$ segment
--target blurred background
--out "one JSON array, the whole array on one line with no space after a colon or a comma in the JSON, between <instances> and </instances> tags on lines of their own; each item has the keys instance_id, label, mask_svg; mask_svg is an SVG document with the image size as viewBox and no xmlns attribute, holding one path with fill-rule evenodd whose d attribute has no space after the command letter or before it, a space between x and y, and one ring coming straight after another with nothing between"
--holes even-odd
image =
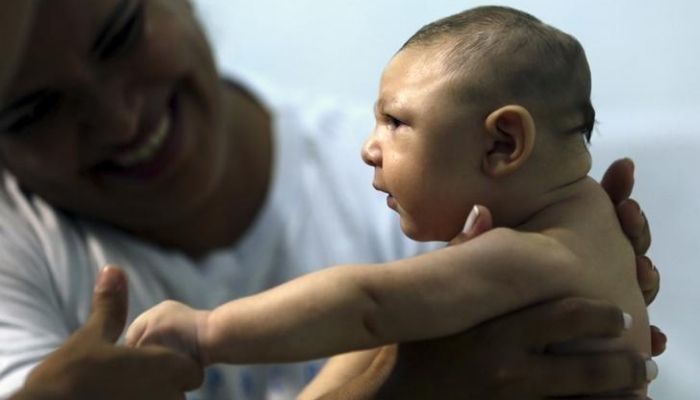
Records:
<instances>
[{"instance_id":1,"label":"blurred background","mask_svg":"<svg viewBox=\"0 0 700 400\"><path fill-rule=\"evenodd\" d=\"M369 108L375 99L379 76L386 62L408 37L426 23L474 6L490 4L506 5L521 9L578 38L586 49L593 76L593 99L599 123L591 144L594 161L593 176L599 177L613 159L625 156L635 159L637 180L634 196L643 206L653 228L654 239L650 255L662 272L662 292L650 309L652 321L662 327L669 337L669 349L658 360L661 375L651 388L651 396L658 400L696 400L700 391L700 293L696 258L700 245L700 194L698 158L700 154L700 41L700 2L689 0L654 1L650 0L529 0L486 3L472 1L434 0L197 0L197 5L217 51L221 65L230 70L256 73L289 90L312 95L329 96Z\"/></svg>"}]
</instances>

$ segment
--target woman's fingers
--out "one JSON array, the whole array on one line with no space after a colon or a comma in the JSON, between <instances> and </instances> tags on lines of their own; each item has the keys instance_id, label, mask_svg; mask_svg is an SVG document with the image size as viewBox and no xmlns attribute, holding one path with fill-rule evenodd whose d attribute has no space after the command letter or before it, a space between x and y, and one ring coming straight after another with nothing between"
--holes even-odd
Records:
<instances>
[{"instance_id":1,"label":"woman's fingers","mask_svg":"<svg viewBox=\"0 0 700 400\"><path fill-rule=\"evenodd\" d=\"M479 205L475 205L468 216L463 229L457 236L450 241L448 245L453 245L463 243L476 237L491 229L493 226L492 216L490 210L484 206Z\"/></svg>"},{"instance_id":2,"label":"woman's fingers","mask_svg":"<svg viewBox=\"0 0 700 400\"><path fill-rule=\"evenodd\" d=\"M623 386L632 390L640 387L657 377L657 367L653 360L647 359L641 355L629 352L609 353L581 354L574 355L568 354L559 358L551 355L543 356L536 370L543 374L532 382L543 386L539 389L552 397L561 396L569 396L573 393L585 393L590 395L618 390Z\"/></svg>"},{"instance_id":3,"label":"woman's fingers","mask_svg":"<svg viewBox=\"0 0 700 400\"><path fill-rule=\"evenodd\" d=\"M665 334L656 326L651 326L651 348L652 356L657 356L662 354L666 350L667 338Z\"/></svg>"},{"instance_id":4,"label":"woman's fingers","mask_svg":"<svg viewBox=\"0 0 700 400\"><path fill-rule=\"evenodd\" d=\"M623 230L630 241L637 255L642 255L647 252L651 244L651 235L648 222L638 203L634 200L630 199L626 199L618 204L616 208L619 220Z\"/></svg>"},{"instance_id":5,"label":"woman's fingers","mask_svg":"<svg viewBox=\"0 0 700 400\"><path fill-rule=\"evenodd\" d=\"M614 204L618 204L629 197L632 191L634 184L634 164L631 159L626 158L617 160L611 164L606 171L601 181L602 186L608 194Z\"/></svg>"},{"instance_id":6,"label":"woman's fingers","mask_svg":"<svg viewBox=\"0 0 700 400\"><path fill-rule=\"evenodd\" d=\"M652 303L658 294L660 287L660 276L659 272L648 257L644 256L637 256L636 261L636 265L638 282L643 294L646 304L648 305Z\"/></svg>"}]
</instances>

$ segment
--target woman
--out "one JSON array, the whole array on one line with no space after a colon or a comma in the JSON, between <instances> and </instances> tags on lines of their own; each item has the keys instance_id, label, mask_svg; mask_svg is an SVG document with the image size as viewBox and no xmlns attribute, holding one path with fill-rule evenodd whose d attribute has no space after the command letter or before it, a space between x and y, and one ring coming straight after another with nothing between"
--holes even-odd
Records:
<instances>
[{"instance_id":1,"label":"woman","mask_svg":"<svg viewBox=\"0 0 700 400\"><path fill-rule=\"evenodd\" d=\"M308 104L302 109L265 86L221 80L213 64L211 52L186 0L56 0L37 4L31 31L16 76L8 83L0 109L0 155L5 169L0 214L3 225L0 242L0 358L0 393L9 394L46 355L59 348L35 369L20 396L39 398L176 398L199 383L200 376L190 361L160 349L133 350L113 346L126 318L124 277L114 269L99 273L102 264L117 263L130 276L129 312L132 316L169 297L199 307L210 307L236 296L246 295L320 267L346 262L378 262L410 256L423 249L404 241L390 213L376 199L355 155L359 147L350 139L360 122L341 110ZM543 344L619 329L619 310L581 300L564 300L507 316L457 338L401 348L396 368L388 348L363 375L354 370L352 357L338 358L331 367L347 372L348 378L325 390L332 397L348 393L371 397L374 382L388 398L395 388L425 382L433 370L415 367L410 355L420 354L424 365L430 365L430 357L455 357L440 377L459 376L458 382L480 397L498 398L593 393L630 386L647 379L644 358L635 354L557 357L557 368L553 368L551 358L527 353L535 341ZM193 398L262 398L271 393L284 396L299 389L315 372L316 364L293 366L251 367L216 367L209 370L203 387ZM621 221L643 254L649 238L643 217L632 214L635 204L627 200L619 206ZM657 277L644 258L640 258L641 284L654 293ZM562 326L572 306L590 317L591 324ZM632 184L610 181L616 203L626 198ZM630 164L622 162L612 170L612 178L631 179ZM603 380L584 374L593 366L609 373ZM100 276L90 317L92 282ZM446 380L444 391L455 393L454 381ZM521 378L503 381L503 370ZM530 334L512 337L516 328Z\"/></svg>"}]
</instances>

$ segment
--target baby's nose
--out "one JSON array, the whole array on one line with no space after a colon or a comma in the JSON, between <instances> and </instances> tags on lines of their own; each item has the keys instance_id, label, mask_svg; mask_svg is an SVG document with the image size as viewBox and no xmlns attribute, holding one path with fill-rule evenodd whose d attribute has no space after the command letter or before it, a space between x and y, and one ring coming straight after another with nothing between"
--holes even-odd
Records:
<instances>
[{"instance_id":1,"label":"baby's nose","mask_svg":"<svg viewBox=\"0 0 700 400\"><path fill-rule=\"evenodd\" d=\"M362 148L362 158L365 163L370 166L376 167L381 165L382 157L381 150L377 141L372 134L365 142Z\"/></svg>"}]
</instances>

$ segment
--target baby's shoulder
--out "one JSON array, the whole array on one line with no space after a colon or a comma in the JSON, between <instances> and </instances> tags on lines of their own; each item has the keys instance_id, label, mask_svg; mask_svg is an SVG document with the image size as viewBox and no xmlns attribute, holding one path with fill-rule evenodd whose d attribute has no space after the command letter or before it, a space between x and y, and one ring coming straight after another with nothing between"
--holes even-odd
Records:
<instances>
[{"instance_id":1,"label":"baby's shoulder","mask_svg":"<svg viewBox=\"0 0 700 400\"><path fill-rule=\"evenodd\" d=\"M540 232L543 235L547 236L569 250L578 259L577 264L583 266L594 265L601 265L604 260L626 262L631 253L631 246L623 231L611 200L600 186L593 186L578 197L565 203L553 216L549 226Z\"/></svg>"}]
</instances>

